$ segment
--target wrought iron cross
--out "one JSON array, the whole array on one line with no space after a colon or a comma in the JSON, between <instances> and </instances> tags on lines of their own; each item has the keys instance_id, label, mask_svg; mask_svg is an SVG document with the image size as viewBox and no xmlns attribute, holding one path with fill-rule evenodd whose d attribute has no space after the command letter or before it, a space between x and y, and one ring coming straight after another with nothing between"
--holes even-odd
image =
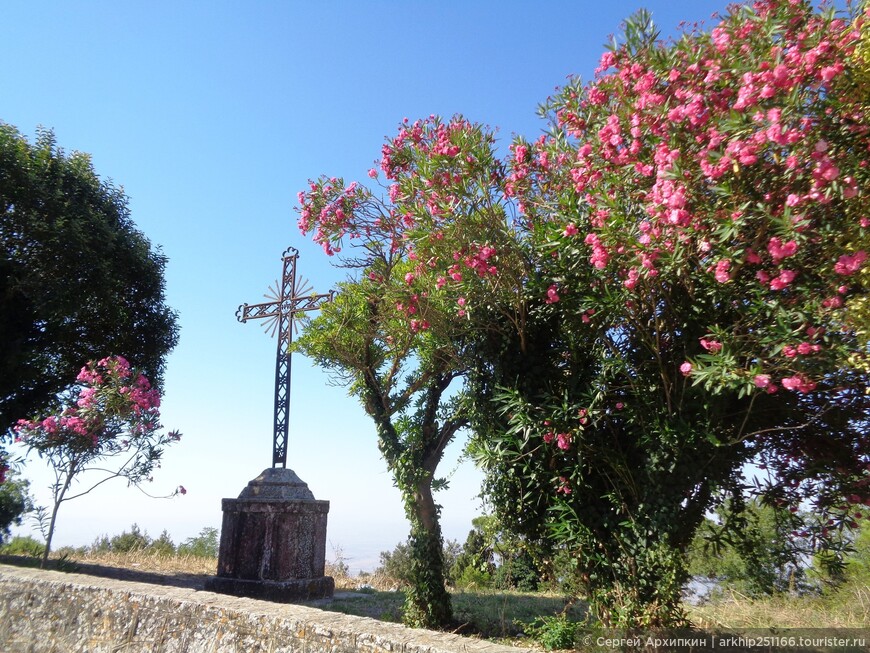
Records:
<instances>
[{"instance_id":1,"label":"wrought iron cross","mask_svg":"<svg viewBox=\"0 0 870 653\"><path fill-rule=\"evenodd\" d=\"M236 312L237 319L243 323L250 319L265 319L265 328L272 335L278 334L275 381L273 447L273 467L286 467L291 363L290 347L294 328L294 321L299 314L320 308L323 303L332 301L334 291L324 294L316 294L304 279L296 279L296 263L300 253L294 248L289 246L283 255L283 271L281 280L276 282L274 288L270 287L270 294L263 295L271 301L251 305L243 303Z\"/></svg>"}]
</instances>

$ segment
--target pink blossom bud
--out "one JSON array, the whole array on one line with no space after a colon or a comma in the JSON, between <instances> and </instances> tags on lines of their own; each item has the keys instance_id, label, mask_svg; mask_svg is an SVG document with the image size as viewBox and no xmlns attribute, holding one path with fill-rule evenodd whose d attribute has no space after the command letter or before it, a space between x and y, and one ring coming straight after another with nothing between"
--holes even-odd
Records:
<instances>
[{"instance_id":1,"label":"pink blossom bud","mask_svg":"<svg viewBox=\"0 0 870 653\"><path fill-rule=\"evenodd\" d=\"M715 340L708 340L704 338L700 338L700 343L703 348L712 353L718 353L722 348L722 343Z\"/></svg>"}]
</instances>

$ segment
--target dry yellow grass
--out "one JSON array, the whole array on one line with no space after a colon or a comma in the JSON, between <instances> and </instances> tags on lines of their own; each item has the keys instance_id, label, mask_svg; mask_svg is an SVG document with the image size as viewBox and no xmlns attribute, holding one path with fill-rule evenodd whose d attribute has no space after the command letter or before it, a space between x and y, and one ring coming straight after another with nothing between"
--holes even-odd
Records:
<instances>
[{"instance_id":1,"label":"dry yellow grass","mask_svg":"<svg viewBox=\"0 0 870 653\"><path fill-rule=\"evenodd\" d=\"M215 575L217 568L217 560L213 558L184 555L167 555L145 550L136 550L122 553L112 552L90 552L78 551L71 553L61 550L50 557L58 558L65 554L68 561L78 564L89 564L155 573L165 575L175 574L198 575Z\"/></svg>"},{"instance_id":2,"label":"dry yellow grass","mask_svg":"<svg viewBox=\"0 0 870 653\"><path fill-rule=\"evenodd\" d=\"M768 628L866 628L870 620L870 585L859 583L852 583L840 589L831 597L804 596L800 597L780 596L758 599L752 599L736 593L706 605L689 607L689 618L699 627L706 629L721 628L737 628L741 629Z\"/></svg>"},{"instance_id":3,"label":"dry yellow grass","mask_svg":"<svg viewBox=\"0 0 870 653\"><path fill-rule=\"evenodd\" d=\"M96 551L89 549L62 549L52 553L51 558L56 561L63 558L73 564L86 565L93 565L166 575L215 575L217 570L217 558L186 555L169 555L149 550L135 550L127 552ZM358 577L348 576L342 565L327 562L325 574L334 577L337 590L354 590L363 585L367 585L376 590L393 590L400 584L393 579L382 574L369 574Z\"/></svg>"}]
</instances>

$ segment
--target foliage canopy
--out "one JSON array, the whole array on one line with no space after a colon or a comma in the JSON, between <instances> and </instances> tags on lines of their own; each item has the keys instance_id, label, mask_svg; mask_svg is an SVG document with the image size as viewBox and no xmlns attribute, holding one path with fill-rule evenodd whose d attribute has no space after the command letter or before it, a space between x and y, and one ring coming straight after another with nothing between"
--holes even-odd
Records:
<instances>
[{"instance_id":1,"label":"foliage canopy","mask_svg":"<svg viewBox=\"0 0 870 653\"><path fill-rule=\"evenodd\" d=\"M123 352L159 386L162 377L165 357L178 341L176 315L164 302L164 274L166 259L133 224L124 191L97 177L88 155L77 152L67 154L57 146L53 132L40 130L33 145L12 126L0 122L0 334L0 434L5 434L17 418L55 409L58 396L73 384L83 362Z\"/></svg>"}]
</instances>

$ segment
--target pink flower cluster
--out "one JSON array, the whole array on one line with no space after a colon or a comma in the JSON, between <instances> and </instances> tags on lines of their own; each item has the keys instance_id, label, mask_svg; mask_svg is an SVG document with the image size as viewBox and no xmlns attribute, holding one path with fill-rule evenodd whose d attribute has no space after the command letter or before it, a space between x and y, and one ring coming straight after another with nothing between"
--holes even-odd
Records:
<instances>
[{"instance_id":1,"label":"pink flower cluster","mask_svg":"<svg viewBox=\"0 0 870 653\"><path fill-rule=\"evenodd\" d=\"M359 224L355 211L359 203L367 197L368 193L362 186L354 182L345 187L342 180L335 178L323 178L315 182L309 180L309 192L298 192L298 199L301 206L298 224L301 233L305 234L314 229L314 241L321 245L327 256L332 256L342 250L338 244L348 231L356 235L358 230L372 229L372 225Z\"/></svg>"},{"instance_id":2,"label":"pink flower cluster","mask_svg":"<svg viewBox=\"0 0 870 653\"><path fill-rule=\"evenodd\" d=\"M570 448L572 441L572 437L570 433L560 432L562 433L556 433L552 431L548 431L543 436L543 440L547 445L555 442L557 447L562 450L567 450Z\"/></svg>"},{"instance_id":3,"label":"pink flower cluster","mask_svg":"<svg viewBox=\"0 0 870 653\"><path fill-rule=\"evenodd\" d=\"M863 250L861 250L852 255L843 255L838 259L834 269L837 274L846 276L851 275L858 271L863 265L867 258L867 253Z\"/></svg>"},{"instance_id":4,"label":"pink flower cluster","mask_svg":"<svg viewBox=\"0 0 870 653\"><path fill-rule=\"evenodd\" d=\"M355 184L345 187L342 179L322 177L299 195L299 226L303 233L311 234L329 256L338 253L346 246L358 248L368 254L383 247L391 261L404 260L414 265L402 269L401 277L404 286L396 304L397 310L405 316L411 334L429 329L432 310L452 310L455 317L466 318L465 298L475 286L484 287L495 283L500 272L501 256L495 244L487 238L465 237L479 223L479 234L492 233L489 212L478 207L490 205L490 189L499 187L501 172L494 155L494 138L490 132L458 116L447 121L432 116L412 123L405 119L396 136L384 143L380 165L387 181L387 197L379 197ZM369 276L370 281L387 286L397 281L388 275ZM456 238L460 230L464 238Z\"/></svg>"},{"instance_id":5,"label":"pink flower cluster","mask_svg":"<svg viewBox=\"0 0 870 653\"><path fill-rule=\"evenodd\" d=\"M707 238L722 218L740 221L745 216L709 215L707 190L727 175L740 176L744 167L780 184L775 193L764 195L775 211L829 204L839 191L847 200L857 193L857 179L852 175L844 176L826 139L808 140L806 132L820 126L791 107L797 93L813 99L825 97L831 84L843 71L842 57L853 51L858 33L841 19L830 22L795 5L772 0L754 4L757 16L775 16L786 27L768 49L751 51L746 38L762 38L756 17L737 11L712 31L705 51L703 40L697 40L694 50L674 48L678 63L661 70L645 67L638 58L621 49L604 55L595 82L581 89L570 88L552 105L559 126L577 138L575 157L566 167L575 193L595 212L615 194L617 178L619 192L631 194L650 216L637 240L626 239L630 231L593 217L585 241L591 250L590 263L599 270L618 260L620 266L637 266L619 271L627 288L634 289L640 276L657 274L656 258L664 258L697 237ZM524 206L547 199L541 193L546 176L547 188L561 188L551 162L546 170L535 163L546 153L548 162L558 161L566 153L553 138L515 146L510 184ZM799 269L757 269L756 279L775 292L792 286ZM799 239L771 237L767 252L774 266L798 253ZM736 252L713 263L715 279L724 284L734 279ZM747 128L731 133L734 110L747 114ZM796 232L810 225L806 214L793 216ZM601 107L600 122L592 123L587 113L590 107ZM747 246L746 262L763 265L763 260ZM674 126L683 132L681 143L674 147ZM572 220L562 235L573 235L578 225ZM742 74L734 70L735 59L750 69ZM868 128L855 125L859 135L866 136ZM855 266L845 261L839 267L845 271Z\"/></svg>"},{"instance_id":6,"label":"pink flower cluster","mask_svg":"<svg viewBox=\"0 0 870 653\"><path fill-rule=\"evenodd\" d=\"M659 307L676 285L698 293L697 273L707 273L716 284L704 288L720 307L734 306L740 327L717 338L702 338L701 347L713 355L727 347L729 356L683 361L678 371L687 378L706 365L744 364L728 377L736 384L755 377L757 387L771 393L780 388L811 393L839 353L827 340L848 337L850 296L868 292L861 271L866 264L869 221L862 195L870 182L870 118L865 97L844 73L870 15L854 13L851 22L791 0L760 0L750 6L736 7L708 34L693 32L680 41L654 45L669 55L656 58L635 43L604 54L592 83L571 82L546 105L561 136L514 142L505 194L517 201L532 234L546 234L555 262L572 253L581 235L590 268L580 273L582 295L618 283L627 293L623 304L634 318L641 307ZM797 321L807 317L829 330L825 339L791 342ZM554 304L564 287L565 267L556 264L544 302ZM764 365L765 375L746 371L754 362Z\"/></svg>"},{"instance_id":7,"label":"pink flower cluster","mask_svg":"<svg viewBox=\"0 0 870 653\"><path fill-rule=\"evenodd\" d=\"M38 447L69 446L95 448L100 446L104 438L111 440L118 435L114 430L119 422L130 421L132 435L149 433L157 424L160 395L143 374L134 371L127 360L119 355L90 363L78 373L77 380L82 386L72 395L68 406L58 414L35 420L19 420L14 428L17 439Z\"/></svg>"}]
</instances>

